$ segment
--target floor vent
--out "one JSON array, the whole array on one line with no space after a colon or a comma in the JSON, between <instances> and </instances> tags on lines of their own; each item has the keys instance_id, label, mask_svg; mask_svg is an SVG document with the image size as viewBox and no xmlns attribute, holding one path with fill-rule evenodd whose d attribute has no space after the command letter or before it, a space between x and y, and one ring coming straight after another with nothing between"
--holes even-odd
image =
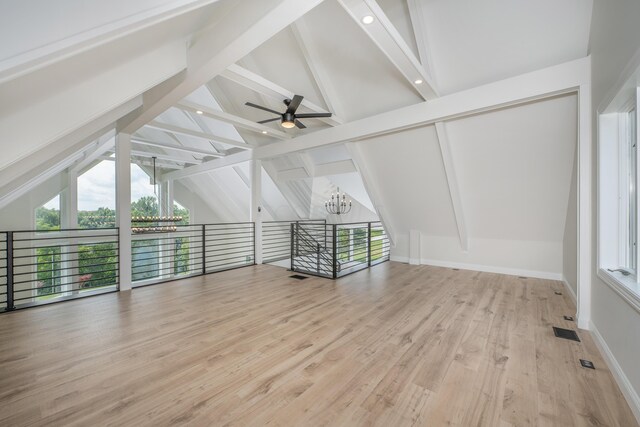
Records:
<instances>
[{"instance_id":1,"label":"floor vent","mask_svg":"<svg viewBox=\"0 0 640 427\"><path fill-rule=\"evenodd\" d=\"M288 277L299 280L303 280L308 278L308 277L296 274L295 274Z\"/></svg>"},{"instance_id":2,"label":"floor vent","mask_svg":"<svg viewBox=\"0 0 640 427\"><path fill-rule=\"evenodd\" d=\"M562 292L557 291L553 292L556 294L554 295L562 295Z\"/></svg>"},{"instance_id":3,"label":"floor vent","mask_svg":"<svg viewBox=\"0 0 640 427\"><path fill-rule=\"evenodd\" d=\"M526 280L527 278L528 277L520 276L517 278L521 279Z\"/></svg>"},{"instance_id":4,"label":"floor vent","mask_svg":"<svg viewBox=\"0 0 640 427\"><path fill-rule=\"evenodd\" d=\"M554 335L559 338L562 338L575 341L580 342L580 340L577 334L574 330L567 329L555 327L553 327Z\"/></svg>"},{"instance_id":5,"label":"floor vent","mask_svg":"<svg viewBox=\"0 0 640 427\"><path fill-rule=\"evenodd\" d=\"M587 360L581 359L580 358L580 362L582 366L582 367L590 369L595 369L593 362Z\"/></svg>"},{"instance_id":6,"label":"floor vent","mask_svg":"<svg viewBox=\"0 0 640 427\"><path fill-rule=\"evenodd\" d=\"M571 316L566 316L565 314L564 318L565 320L570 321L574 321L574 318Z\"/></svg>"},{"instance_id":7,"label":"floor vent","mask_svg":"<svg viewBox=\"0 0 640 427\"><path fill-rule=\"evenodd\" d=\"M459 269L457 268L452 268L453 271L459 271Z\"/></svg>"}]
</instances>

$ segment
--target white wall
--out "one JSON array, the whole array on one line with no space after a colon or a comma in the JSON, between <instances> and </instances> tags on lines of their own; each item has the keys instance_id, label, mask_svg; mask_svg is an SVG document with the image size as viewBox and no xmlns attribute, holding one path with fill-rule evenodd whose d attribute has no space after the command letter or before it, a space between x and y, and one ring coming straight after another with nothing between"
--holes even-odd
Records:
<instances>
[{"instance_id":1,"label":"white wall","mask_svg":"<svg viewBox=\"0 0 640 427\"><path fill-rule=\"evenodd\" d=\"M592 60L592 91L594 111L594 127L597 122L596 109L609 98L610 92L615 90L624 69L633 57L640 54L640 3L636 0L620 0L613 2L594 2L593 18L590 45ZM614 362L613 370L622 380L621 385L629 400L629 395L636 398L635 402L630 402L638 417L640 413L640 400L638 396L640 389L640 368L637 363L640 352L640 314L596 276L596 250L593 250L592 293L592 307L591 320L596 337L601 337L604 344ZM597 180L594 176L592 194L595 202ZM596 242L596 221L593 221L594 227L591 241ZM595 219L597 205L594 202L592 212ZM594 148L597 134L594 128ZM628 388L623 387L626 379Z\"/></svg>"},{"instance_id":2,"label":"white wall","mask_svg":"<svg viewBox=\"0 0 640 427\"><path fill-rule=\"evenodd\" d=\"M420 257L424 264L452 266L561 280L563 271L563 242L577 134L577 98L571 95L445 122L454 170L451 175L457 180L462 216L469 239L468 251L462 247L446 174L435 126L427 126L370 139L359 143L368 169L378 177L377 189L391 226L397 237L392 253L394 259L407 261L409 254L409 231L416 230L421 234Z\"/></svg>"},{"instance_id":3,"label":"white wall","mask_svg":"<svg viewBox=\"0 0 640 427\"><path fill-rule=\"evenodd\" d=\"M573 291L573 296L577 297L577 235L578 231L577 216L577 149L574 157L573 170L571 180L570 190L565 222L565 226L563 240L563 253L562 257L563 267L563 278Z\"/></svg>"}]
</instances>

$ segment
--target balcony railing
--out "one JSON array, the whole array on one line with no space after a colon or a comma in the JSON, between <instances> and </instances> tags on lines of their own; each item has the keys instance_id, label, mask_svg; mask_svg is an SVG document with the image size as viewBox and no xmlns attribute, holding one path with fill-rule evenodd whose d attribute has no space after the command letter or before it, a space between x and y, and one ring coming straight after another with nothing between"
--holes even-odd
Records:
<instances>
[{"instance_id":1,"label":"balcony railing","mask_svg":"<svg viewBox=\"0 0 640 427\"><path fill-rule=\"evenodd\" d=\"M291 270L324 277L338 278L389 260L390 248L390 243L385 231L380 222L361 222L363 223L331 224L321 227L297 223L292 223L290 227L291 243Z\"/></svg>"},{"instance_id":2,"label":"balcony railing","mask_svg":"<svg viewBox=\"0 0 640 427\"><path fill-rule=\"evenodd\" d=\"M84 230L79 229L36 231L16 231L3 233L0 265L4 266L0 271L4 285L4 309L9 310L115 291L118 289L119 277L118 259L119 255L119 245L118 228Z\"/></svg>"},{"instance_id":3,"label":"balcony railing","mask_svg":"<svg viewBox=\"0 0 640 427\"><path fill-rule=\"evenodd\" d=\"M119 231L116 227L95 229L72 229L37 231L18 231L0 232L0 312L115 291L119 290ZM137 287L252 265L256 262L255 224L250 222L188 225L177 225L154 232L134 233L132 237L132 286ZM291 258L291 270L332 278L340 277L389 259L389 242L380 223L363 223L328 225L325 220L271 221L263 223L263 263Z\"/></svg>"},{"instance_id":4,"label":"balcony railing","mask_svg":"<svg viewBox=\"0 0 640 427\"><path fill-rule=\"evenodd\" d=\"M291 236L290 227L292 223L302 223L309 227L320 227L324 230L326 224L326 220L292 220L288 221L267 221L263 222L262 231L262 247L263 263L269 263L284 260L290 258Z\"/></svg>"}]
</instances>

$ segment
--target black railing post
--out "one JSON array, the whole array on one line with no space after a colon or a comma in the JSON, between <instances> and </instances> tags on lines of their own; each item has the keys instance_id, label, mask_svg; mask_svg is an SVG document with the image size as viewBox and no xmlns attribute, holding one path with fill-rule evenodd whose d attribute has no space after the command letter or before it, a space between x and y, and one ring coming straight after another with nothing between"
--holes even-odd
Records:
<instances>
[{"instance_id":1,"label":"black railing post","mask_svg":"<svg viewBox=\"0 0 640 427\"><path fill-rule=\"evenodd\" d=\"M317 273L321 272L320 271L320 255L321 247L320 243L317 243Z\"/></svg>"},{"instance_id":2,"label":"black railing post","mask_svg":"<svg viewBox=\"0 0 640 427\"><path fill-rule=\"evenodd\" d=\"M257 265L256 260L256 245L257 247L256 240L256 224L257 223L253 222L253 265Z\"/></svg>"},{"instance_id":3,"label":"black railing post","mask_svg":"<svg viewBox=\"0 0 640 427\"><path fill-rule=\"evenodd\" d=\"M332 224L332 229L333 237L332 235L333 245L333 250L332 248L333 256L333 265L332 270L333 279L337 279L337 240L338 242L337 235L337 228L336 224Z\"/></svg>"},{"instance_id":4,"label":"black railing post","mask_svg":"<svg viewBox=\"0 0 640 427\"><path fill-rule=\"evenodd\" d=\"M201 247L202 255L201 253L202 271L202 275L206 275L206 258L205 254L206 244L205 246L206 240L206 225L202 223L201 229L202 239L201 243Z\"/></svg>"},{"instance_id":5,"label":"black railing post","mask_svg":"<svg viewBox=\"0 0 640 427\"><path fill-rule=\"evenodd\" d=\"M295 247L296 253L295 251L296 256L299 256L299 221L296 221L296 231L295 236L296 238L295 243L296 243Z\"/></svg>"},{"instance_id":6,"label":"black railing post","mask_svg":"<svg viewBox=\"0 0 640 427\"><path fill-rule=\"evenodd\" d=\"M291 271L294 271L294 255L295 257L294 248L294 241L295 227L295 223L291 222L290 227L291 239L290 237L291 244L290 242L291 248Z\"/></svg>"},{"instance_id":7,"label":"black railing post","mask_svg":"<svg viewBox=\"0 0 640 427\"><path fill-rule=\"evenodd\" d=\"M6 262L7 264L6 271L7 269L7 295L6 310L10 311L15 309L14 302L14 289L13 258L13 232L7 232L6 250L7 256Z\"/></svg>"},{"instance_id":8,"label":"black railing post","mask_svg":"<svg viewBox=\"0 0 640 427\"><path fill-rule=\"evenodd\" d=\"M371 267L372 263L371 254L372 254L371 247L372 239L371 226L371 222L369 222L368 225L368 267Z\"/></svg>"}]
</instances>

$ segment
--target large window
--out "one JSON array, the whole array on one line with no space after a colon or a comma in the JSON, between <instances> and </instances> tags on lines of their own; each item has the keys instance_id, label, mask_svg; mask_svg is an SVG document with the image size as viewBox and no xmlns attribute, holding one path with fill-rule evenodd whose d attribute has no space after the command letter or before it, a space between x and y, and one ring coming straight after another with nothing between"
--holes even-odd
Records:
<instances>
[{"instance_id":1,"label":"large window","mask_svg":"<svg viewBox=\"0 0 640 427\"><path fill-rule=\"evenodd\" d=\"M638 246L640 229L638 225L639 200L638 193L639 180L638 167L638 92L638 88L625 88L615 99L609 109L599 116L598 155L599 162L598 173L599 184L598 193L598 246L599 276L626 298L634 299L640 304L640 267Z\"/></svg>"}]
</instances>

